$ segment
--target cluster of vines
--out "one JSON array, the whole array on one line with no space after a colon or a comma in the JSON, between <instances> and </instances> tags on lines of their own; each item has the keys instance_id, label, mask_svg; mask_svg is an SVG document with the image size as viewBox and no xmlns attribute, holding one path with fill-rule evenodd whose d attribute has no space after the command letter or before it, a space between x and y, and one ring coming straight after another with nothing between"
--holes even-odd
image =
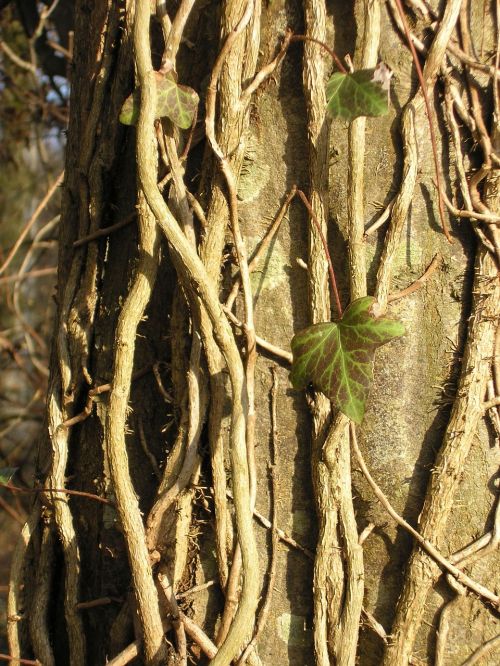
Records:
<instances>
[{"instance_id":1,"label":"cluster of vines","mask_svg":"<svg viewBox=\"0 0 500 666\"><path fill-rule=\"evenodd\" d=\"M328 237L329 133L325 93L326 1L305 0L303 78L309 145L309 193L293 187L259 251L249 260L239 221L237 191L253 94L281 63L294 36L287 32L275 60L257 72L261 8L259 0L227 0L221 7L221 46L211 73L205 100L206 165L212 165L203 187L210 193L205 208L186 187L183 164L189 151L170 122L155 118L157 82L151 58L150 1L136 0L121 19L110 1L102 11L104 41L97 47L98 64L89 119L83 129L78 163L66 178L67 191L78 197L79 229L64 231L60 243L73 246L69 278L59 289L55 372L51 376L47 407L50 442L41 497L37 497L14 557L8 601L8 633L11 659L20 661L22 644L19 627L24 563L33 532L39 530L37 577L29 621L32 651L43 666L56 663L47 628L56 534L64 555L64 610L71 664L86 664L85 634L79 612L79 556L74 521L65 487L72 427L90 415L97 394L110 395L103 408L108 500L114 501L126 544L134 594L124 605L124 614L136 613L140 624L136 640L107 663L125 664L141 652L147 664L164 664L172 649L179 664L188 664L188 637L218 666L233 662L259 664L256 642L269 608L278 537L297 547L279 528L273 514L273 538L267 594L256 618L261 576L253 526L257 488L255 457L255 363L259 345L289 364L290 354L267 343L255 331L250 274L297 194L314 220L309 233L308 272L311 322L330 321L329 269L322 236ZM480 98L467 76L467 67L485 69L471 54L467 1L448 0L441 19L417 2L433 38L428 45L409 33L399 0L388 3L404 40L408 37L425 62L420 86L402 111L401 125L404 159L400 188L381 220L391 219L384 236L374 295L382 313L390 302L420 287L428 274L399 294L390 294L394 260L418 178L417 123L436 123L426 103L439 83L444 93L440 109L449 131L464 210L456 209L439 186L439 198L454 214L471 219L478 241L473 290L474 298L457 394L428 489L417 531L396 513L366 467L352 422L319 393L312 394L312 473L320 528L314 566L314 647L318 665L355 664L361 618L365 617L385 643L385 666L410 663L428 592L443 572L457 597L442 610L436 662L442 664L449 608L470 591L497 609L499 596L463 572L464 566L497 548L500 540L500 511L497 505L493 529L462 552L445 556L447 521L478 422L488 413L497 429L500 386L498 318L500 298L497 270L500 259L496 129L488 131ZM150 301L158 269L162 234L166 238L180 286L173 301L179 336L191 340L184 360L185 373L178 384L179 432L160 478L156 499L144 521L130 474L126 434L137 330ZM140 109L136 129L138 260L115 330L112 377L109 384L84 391L89 382L89 343L98 301L99 265L96 239L119 228L104 228L104 170L110 166L123 87L110 85L111 71L130 69L132 52L140 94ZM353 503L352 468L359 465L376 496L398 524L413 535L415 544L392 628L385 629L363 608L364 586L363 543L370 533L359 534ZM178 586L185 570L195 487L201 473L200 438L207 419L215 515L218 576L226 600L217 634L213 639L179 608ZM365 118L349 123L348 206L349 300L367 296L365 234L364 187ZM377 65L381 21L379 0L357 0L356 9L360 29L354 62L359 69ZM159 1L156 7L164 38L162 70L176 69L179 45L195 0L182 0L172 21ZM228 231L235 249L238 272L224 306L220 301L219 276ZM465 133L479 143L483 164L468 178L462 146ZM228 439L222 427L226 369L230 378L231 425ZM175 516L176 553L167 551L165 517ZM499 118L497 79L499 48L495 67L486 69L494 89L495 119ZM103 119L104 94L110 94L108 125L97 132L98 119ZM237 320L232 308L241 290L244 321ZM173 630L176 649L166 647L165 631ZM273 383L273 426L275 430L277 384ZM225 457L231 461L231 490L226 477ZM240 351L235 330L243 330L244 352ZM83 393L89 393L83 413L77 406ZM121 47L116 63L114 49L120 32ZM235 527L233 533L229 497L234 505ZM72 96L78 100L78 82Z\"/></svg>"}]
</instances>

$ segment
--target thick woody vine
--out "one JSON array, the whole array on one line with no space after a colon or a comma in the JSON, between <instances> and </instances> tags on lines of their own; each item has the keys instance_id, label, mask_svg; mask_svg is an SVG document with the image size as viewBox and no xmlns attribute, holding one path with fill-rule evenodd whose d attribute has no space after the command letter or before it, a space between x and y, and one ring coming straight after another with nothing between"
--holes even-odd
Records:
<instances>
[{"instance_id":1,"label":"thick woody vine","mask_svg":"<svg viewBox=\"0 0 500 666\"><path fill-rule=\"evenodd\" d=\"M458 553L446 555L446 524L478 423L487 416L500 436L498 411L500 387L498 318L500 295L497 272L500 259L497 134L499 46L494 67L475 61L468 26L468 0L447 0L441 17L417 2L422 24L432 33L431 41L412 34L400 0L387 3L402 38L412 51L420 83L401 113L403 164L399 189L376 223L365 230L364 163L366 116L383 114L387 103L388 73L378 62L381 6L377 0L356 0L358 35L353 71L327 45L325 0L304 0L305 35L285 33L274 59L257 72L261 8L259 0L228 0L221 7L221 42L205 95L205 134L210 150L206 156L206 205L187 189L183 169L194 135L199 95L177 80L177 53L194 0L183 0L172 20L158 2L157 18L163 30L164 50L159 71L154 72L151 58L150 1L137 0L134 11L127 14L122 47L133 45L137 88L125 102L115 90L111 105L125 124L136 124L137 210L113 227L103 228L103 164L113 137L97 130L118 30L118 13L109 12L99 59L91 116L85 129L78 168L88 179L81 182L73 173L66 185L80 196L80 221L68 283L60 287L56 350L57 370L50 382L48 404L50 463L43 487L36 489L51 515L37 498L14 557L8 601L8 634L11 659L21 660L21 639L17 620L22 602L23 567L32 533L41 526L40 565L43 569L36 584L37 613L31 620L33 652L44 666L56 663L48 637L48 592L54 565L55 534L63 547L65 566L65 615L71 664L86 664L85 639L79 611L79 557L71 509L65 484L71 427L88 417L98 395L106 395L104 438L110 481L105 498L83 493L88 501L102 500L115 506L125 538L135 598L123 604L124 615L137 608L140 625L137 640L107 663L125 664L141 652L147 664L161 664L167 657L166 631L173 632L178 663L188 664L188 640L194 643L217 665L260 663L257 645L271 602L278 539L314 559L314 645L317 665L355 664L360 622L365 619L385 644L385 666L410 663L428 592L443 574L454 596L441 610L435 664L443 664L450 610L470 592L497 611L500 597L464 571L465 566L495 549L500 542L500 505L497 501L492 530ZM457 394L430 481L417 529L396 512L365 464L355 427L363 418L375 347L405 333L400 324L384 316L390 302L418 290L440 265L438 247L425 275L399 293L390 293L394 261L418 178L420 162L416 124L430 123L436 165L435 115L444 120L452 146L463 209L448 199L440 173L436 172L437 201L444 235L453 243L444 214L445 205L453 215L470 219L477 238L472 307ZM309 141L309 190L294 184L255 254L249 258L238 215L237 186L242 164L252 96L298 41L303 49L303 81ZM312 412L312 471L319 527L317 550L312 554L279 529L273 476L272 521L256 513L255 418L255 361L260 347L291 368L291 378L296 388L314 387L306 394ZM173 326L177 340L189 339L188 351L174 348L172 377L180 416L177 437L163 471L151 460L159 481L155 502L144 521L131 479L125 440L138 327L155 286L161 235L166 239L181 284L174 298ZM278 231L289 207L300 200L311 218L307 264L310 326L296 335L291 344L293 355L261 338L255 329L250 274ZM353 503L352 471L358 467L389 516L415 539L393 627L383 628L363 606L364 585L363 545L373 526L359 534ZM181 610L178 586L187 563L187 538L201 466L199 446L203 425L207 419L215 517L218 576L225 602L216 636L210 637ZM96 239L114 232L136 219L139 232L139 259L117 323L111 382L88 389L88 341L96 307L99 272ZM331 115L348 120L348 205L349 302L343 313L328 248L329 129ZM273 532L272 552L263 602L257 612L261 578L253 525L255 517ZM373 297L367 294L365 239L387 222ZM225 304L220 301L219 277L227 231L231 233L237 266ZM489 77L494 101L494 126L488 129L482 101L468 73L476 68ZM229 438L221 427L225 368L230 377L231 423ZM463 138L472 139L480 145L482 164L468 173ZM277 381L274 375L271 396L273 457L276 462ZM168 551L167 517L174 515L178 538L174 554ZM156 365L142 372L152 371L167 402L171 400ZM335 321L331 319L329 276L337 309ZM232 311L241 290L243 321ZM76 411L77 398L87 392L84 412ZM231 462L231 489L224 468L227 454ZM432 99L437 88L442 95L435 109ZM336 71L327 82L332 56ZM4 471L0 481L9 484L11 474ZM118 67L131 67L125 54ZM489 644L478 650L479 657L493 647Z\"/></svg>"}]
</instances>

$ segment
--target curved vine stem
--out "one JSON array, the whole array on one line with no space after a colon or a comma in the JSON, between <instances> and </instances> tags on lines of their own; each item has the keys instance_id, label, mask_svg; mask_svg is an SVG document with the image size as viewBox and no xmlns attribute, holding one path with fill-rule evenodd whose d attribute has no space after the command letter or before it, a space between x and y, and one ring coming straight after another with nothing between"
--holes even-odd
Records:
<instances>
[{"instance_id":1,"label":"curved vine stem","mask_svg":"<svg viewBox=\"0 0 500 666\"><path fill-rule=\"evenodd\" d=\"M240 356L229 325L224 314L213 283L208 277L200 260L179 227L158 189L156 179L157 154L154 139L153 125L156 94L156 83L152 66L149 37L149 1L139 0L137 4L134 28L135 57L141 93L141 104L137 127L137 152L138 178L148 203L161 229L167 238L183 272L181 276L187 286L200 297L212 324L214 335L228 366L233 395L232 405L231 456L237 528L242 554L242 567L243 579L240 603L227 637L213 661L214 666L227 665L235 656L254 621L259 584L258 569L258 555L253 531L245 434L246 429L245 414L247 403L244 373Z\"/></svg>"},{"instance_id":2,"label":"curved vine stem","mask_svg":"<svg viewBox=\"0 0 500 666\"><path fill-rule=\"evenodd\" d=\"M440 218L443 231L450 244L452 240L446 221L445 208L444 203L442 181L437 150L437 142L431 109L432 109L428 93L427 82L422 71L416 50L410 32L404 11L400 0L395 0L397 10L404 28L405 35L410 49L417 73L426 109L429 126L432 151L435 169L436 181L438 193L438 205ZM451 17L453 17L453 6L452 8Z\"/></svg>"},{"instance_id":3,"label":"curved vine stem","mask_svg":"<svg viewBox=\"0 0 500 666\"><path fill-rule=\"evenodd\" d=\"M143 634L145 659L148 664L161 664L166 657L166 646L163 640L163 631L156 588L154 583L141 514L128 467L128 459L125 437L128 401L131 381L137 328L149 300L156 276L158 262L159 240L155 222L146 204L144 195L140 192L138 209L140 240L139 261L134 281L119 316L115 338L115 355L111 390L105 425L105 446L117 507L125 538Z\"/></svg>"}]
</instances>

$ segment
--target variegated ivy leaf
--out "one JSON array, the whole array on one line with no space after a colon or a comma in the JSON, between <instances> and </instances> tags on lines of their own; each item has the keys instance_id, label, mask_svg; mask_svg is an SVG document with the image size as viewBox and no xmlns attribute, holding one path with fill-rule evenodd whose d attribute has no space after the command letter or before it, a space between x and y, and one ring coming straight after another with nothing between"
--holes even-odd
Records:
<instances>
[{"instance_id":1,"label":"variegated ivy leaf","mask_svg":"<svg viewBox=\"0 0 500 666\"><path fill-rule=\"evenodd\" d=\"M388 96L392 72L384 63L380 63L377 68L360 70L350 73L335 72L326 84L327 112L331 117L344 119L350 121L359 116L380 116L388 113Z\"/></svg>"},{"instance_id":2,"label":"variegated ivy leaf","mask_svg":"<svg viewBox=\"0 0 500 666\"><path fill-rule=\"evenodd\" d=\"M343 413L357 423L361 423L365 410L365 404L373 378L373 361L376 348L405 333L404 326L399 322L385 318L377 318L373 313L375 298L368 296L353 301L348 307L339 321L317 324L300 331L292 340L293 363L290 379L294 387L298 389L304 388L310 383L325 394Z\"/></svg>"},{"instance_id":3,"label":"variegated ivy leaf","mask_svg":"<svg viewBox=\"0 0 500 666\"><path fill-rule=\"evenodd\" d=\"M199 102L198 94L190 87L178 84L172 71L165 75L156 72L157 85L156 118L168 117L176 125L183 129L190 128ZM124 102L119 118L120 122L127 125L133 125L137 122L140 104L140 90L138 87Z\"/></svg>"}]
</instances>

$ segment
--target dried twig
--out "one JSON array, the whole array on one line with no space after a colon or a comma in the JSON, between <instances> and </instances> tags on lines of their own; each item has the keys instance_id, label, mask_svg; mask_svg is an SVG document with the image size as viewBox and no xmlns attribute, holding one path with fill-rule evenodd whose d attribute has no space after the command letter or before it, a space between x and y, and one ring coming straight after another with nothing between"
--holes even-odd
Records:
<instances>
[{"instance_id":1,"label":"dried twig","mask_svg":"<svg viewBox=\"0 0 500 666\"><path fill-rule=\"evenodd\" d=\"M256 336L256 343L261 348L291 364L294 356L289 352L285 351L269 342L263 338ZM245 324L237 319L237 318L226 306L222 306L227 317L233 324L239 328L244 329Z\"/></svg>"},{"instance_id":2,"label":"dried twig","mask_svg":"<svg viewBox=\"0 0 500 666\"><path fill-rule=\"evenodd\" d=\"M478 648L475 651L467 660L463 662L461 666L471 666L479 662L482 658L487 656L494 650L498 649L500 646L500 633L498 635L489 640L484 643Z\"/></svg>"},{"instance_id":3,"label":"dried twig","mask_svg":"<svg viewBox=\"0 0 500 666\"><path fill-rule=\"evenodd\" d=\"M288 210L289 206L297 191L297 186L293 185L273 223L268 229L248 263L248 268L249 272L254 272L258 265L265 251L268 247L277 233ZM231 310L235 301L241 285L241 279L238 273L235 278L231 291L226 301L225 305L227 309Z\"/></svg>"},{"instance_id":4,"label":"dried twig","mask_svg":"<svg viewBox=\"0 0 500 666\"><path fill-rule=\"evenodd\" d=\"M44 666L37 660L33 660L13 657L12 655L8 655L0 652L0 661L9 661L12 665L16 664L20 664L28 666Z\"/></svg>"},{"instance_id":5,"label":"dried twig","mask_svg":"<svg viewBox=\"0 0 500 666\"><path fill-rule=\"evenodd\" d=\"M315 554L291 537L279 527L275 527L276 531L281 541L291 547L300 551L309 559L314 560ZM253 514L254 518L263 526L268 529L272 529L272 524L267 518L254 509ZM233 496L231 491L227 489L227 497L232 500Z\"/></svg>"},{"instance_id":6,"label":"dried twig","mask_svg":"<svg viewBox=\"0 0 500 666\"><path fill-rule=\"evenodd\" d=\"M465 574L442 555L431 542L426 539L396 512L383 492L373 479L367 467L358 445L354 426L351 424L351 439L353 450L362 471L377 498L381 503L389 514L396 522L413 536L418 543L439 565L443 569L450 573L461 583L467 587L480 597L488 600L496 607L500 607L500 597L492 592L487 588L474 580Z\"/></svg>"},{"instance_id":7,"label":"dried twig","mask_svg":"<svg viewBox=\"0 0 500 666\"><path fill-rule=\"evenodd\" d=\"M64 176L64 171L62 171L49 188L47 192L22 230L17 239L0 268L0 276L7 269L26 237L53 196L56 192L58 188L62 183Z\"/></svg>"},{"instance_id":8,"label":"dried twig","mask_svg":"<svg viewBox=\"0 0 500 666\"><path fill-rule=\"evenodd\" d=\"M22 281L27 279L31 279L53 275L57 274L57 267L46 267L48 268L35 269L27 272L10 275L0 278L0 284L6 284L12 282L16 282Z\"/></svg>"},{"instance_id":9,"label":"dried twig","mask_svg":"<svg viewBox=\"0 0 500 666\"><path fill-rule=\"evenodd\" d=\"M442 262L442 258L440 254L436 254L424 273L408 287L398 292L389 295L387 301L392 302L398 300L411 294L420 289L436 270Z\"/></svg>"},{"instance_id":10,"label":"dried twig","mask_svg":"<svg viewBox=\"0 0 500 666\"><path fill-rule=\"evenodd\" d=\"M4 40L0 40L0 50L17 66L25 70L30 72L35 76L37 75L36 66L31 62L26 61L17 55L9 46Z\"/></svg>"},{"instance_id":11,"label":"dried twig","mask_svg":"<svg viewBox=\"0 0 500 666\"><path fill-rule=\"evenodd\" d=\"M129 225L137 216L137 212L135 211L127 216L122 220L112 225L105 227L73 242L73 247L77 248L97 239L108 236L122 228Z\"/></svg>"}]
</instances>

